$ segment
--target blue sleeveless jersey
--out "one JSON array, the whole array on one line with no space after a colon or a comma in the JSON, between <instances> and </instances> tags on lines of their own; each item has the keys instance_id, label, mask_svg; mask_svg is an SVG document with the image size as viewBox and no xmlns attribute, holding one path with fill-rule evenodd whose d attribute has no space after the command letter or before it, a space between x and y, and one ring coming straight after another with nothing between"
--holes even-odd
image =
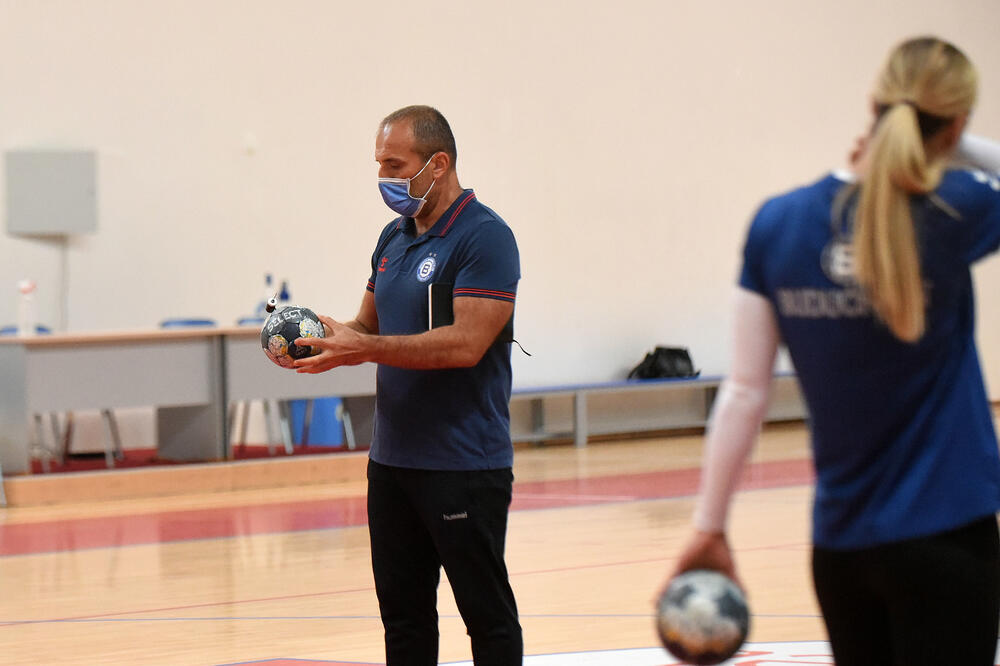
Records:
<instances>
[{"instance_id":1,"label":"blue sleeveless jersey","mask_svg":"<svg viewBox=\"0 0 1000 666\"><path fill-rule=\"evenodd\" d=\"M813 516L814 543L822 548L855 549L941 532L1000 510L1000 456L974 339L974 300L970 264L996 249L1000 240L1000 183L995 176L969 171L948 171L934 194L911 199L927 299L927 330L922 339L913 344L900 341L876 318L864 293L854 284L849 227L833 219L834 197L848 184L832 174L813 184L766 201L753 220L745 247L740 285L768 298L775 310L780 331L798 375L809 412L817 482Z\"/></svg>"}]
</instances>

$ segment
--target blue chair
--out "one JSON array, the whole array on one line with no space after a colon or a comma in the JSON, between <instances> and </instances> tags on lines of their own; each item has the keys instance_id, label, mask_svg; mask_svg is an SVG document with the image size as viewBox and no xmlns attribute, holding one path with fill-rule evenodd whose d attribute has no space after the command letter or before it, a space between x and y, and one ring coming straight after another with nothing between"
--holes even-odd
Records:
<instances>
[{"instance_id":1,"label":"blue chair","mask_svg":"<svg viewBox=\"0 0 1000 666\"><path fill-rule=\"evenodd\" d=\"M291 401L290 406L293 429L300 437L300 443L304 446L311 444L311 438L315 437L314 428L319 434L318 441L323 445L335 445L346 444L352 451L356 446L350 413L341 397L326 397L324 398L313 398Z\"/></svg>"},{"instance_id":2,"label":"blue chair","mask_svg":"<svg viewBox=\"0 0 1000 666\"><path fill-rule=\"evenodd\" d=\"M13 336L18 334L18 327L15 325L7 325L0 328L0 336ZM50 328L42 325L36 325L36 334L49 334L52 332Z\"/></svg>"},{"instance_id":3,"label":"blue chair","mask_svg":"<svg viewBox=\"0 0 1000 666\"><path fill-rule=\"evenodd\" d=\"M216 326L216 322L212 319L194 318L169 318L160 322L160 327L166 329L201 327L212 327Z\"/></svg>"}]
</instances>

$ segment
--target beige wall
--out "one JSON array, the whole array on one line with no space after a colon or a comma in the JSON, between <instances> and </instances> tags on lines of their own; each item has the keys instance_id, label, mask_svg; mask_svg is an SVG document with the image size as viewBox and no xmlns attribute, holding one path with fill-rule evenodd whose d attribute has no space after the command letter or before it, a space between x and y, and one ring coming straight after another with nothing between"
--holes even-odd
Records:
<instances>
[{"instance_id":1,"label":"beige wall","mask_svg":"<svg viewBox=\"0 0 1000 666\"><path fill-rule=\"evenodd\" d=\"M982 68L983 93L973 130L1000 138L1000 3L995 0L766 1L468 2L197 0L0 0L0 148L94 148L99 164L99 233L70 239L68 246L0 235L0 323L14 320L16 279L30 276L39 282L41 319L58 324L65 262L66 327L75 330L151 327L171 315L211 316L226 324L253 309L265 270L290 280L294 301L339 318L351 318L361 298L377 233L390 216L378 196L372 159L375 124L385 113L408 103L432 103L447 115L458 138L460 177L509 222L521 243L523 277L517 307L517 337L534 356L515 355L516 384L527 385L619 377L657 342L688 346L705 373L723 373L727 360L728 304L746 222L763 197L813 179L840 162L866 121L866 96L876 69L893 42L916 33L935 32L962 45ZM1000 397L1000 305L983 298L980 309L982 350L995 399ZM983 291L1000 288L1000 262L993 260L977 273Z\"/></svg>"}]
</instances>

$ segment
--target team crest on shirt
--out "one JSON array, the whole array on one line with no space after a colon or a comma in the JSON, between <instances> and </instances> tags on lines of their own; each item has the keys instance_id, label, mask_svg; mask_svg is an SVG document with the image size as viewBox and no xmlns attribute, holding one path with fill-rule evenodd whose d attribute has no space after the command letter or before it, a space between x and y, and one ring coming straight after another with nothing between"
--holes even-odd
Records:
<instances>
[{"instance_id":1,"label":"team crest on shirt","mask_svg":"<svg viewBox=\"0 0 1000 666\"><path fill-rule=\"evenodd\" d=\"M436 266L436 260L434 255L430 255L423 260L418 267L416 277L421 282L426 282L433 276Z\"/></svg>"},{"instance_id":2,"label":"team crest on shirt","mask_svg":"<svg viewBox=\"0 0 1000 666\"><path fill-rule=\"evenodd\" d=\"M821 256L821 264L824 272L831 281L842 286L856 286L855 271L855 263L852 244L834 238L824 249Z\"/></svg>"},{"instance_id":3,"label":"team crest on shirt","mask_svg":"<svg viewBox=\"0 0 1000 666\"><path fill-rule=\"evenodd\" d=\"M823 272L836 285L833 289L818 286L784 287L775 290L776 305L781 316L791 318L820 319L860 318L870 316L872 311L871 303L865 292L857 283L855 271L855 259L851 243L838 239L833 239L823 249L820 260Z\"/></svg>"}]
</instances>

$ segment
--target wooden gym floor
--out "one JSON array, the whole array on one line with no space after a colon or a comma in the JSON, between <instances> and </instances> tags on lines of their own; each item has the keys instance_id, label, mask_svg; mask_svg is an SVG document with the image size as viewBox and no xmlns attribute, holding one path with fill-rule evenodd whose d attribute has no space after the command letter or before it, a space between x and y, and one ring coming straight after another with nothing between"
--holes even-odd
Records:
<instances>
[{"instance_id":1,"label":"wooden gym floor","mask_svg":"<svg viewBox=\"0 0 1000 666\"><path fill-rule=\"evenodd\" d=\"M220 465L191 469L189 477L220 477L205 493L176 480L173 487L131 471L89 473L73 502L0 509L0 664L298 664L384 664L382 636L370 569L364 502L364 453L336 457L339 471L291 473L279 488L249 488L233 479L268 476L258 468ZM653 601L687 535L701 452L700 435L590 444L585 450L563 445L517 449L515 490L508 537L508 564L520 611L528 665L577 665L664 666L677 663L657 645L652 618ZM808 573L808 519L812 476L802 424L767 426L734 507L732 539L750 596L752 629L745 657L731 663L831 664ZM469 645L446 580L440 590L441 663L471 663ZM137 496L146 487L154 497L97 501L97 497Z\"/></svg>"}]
</instances>

